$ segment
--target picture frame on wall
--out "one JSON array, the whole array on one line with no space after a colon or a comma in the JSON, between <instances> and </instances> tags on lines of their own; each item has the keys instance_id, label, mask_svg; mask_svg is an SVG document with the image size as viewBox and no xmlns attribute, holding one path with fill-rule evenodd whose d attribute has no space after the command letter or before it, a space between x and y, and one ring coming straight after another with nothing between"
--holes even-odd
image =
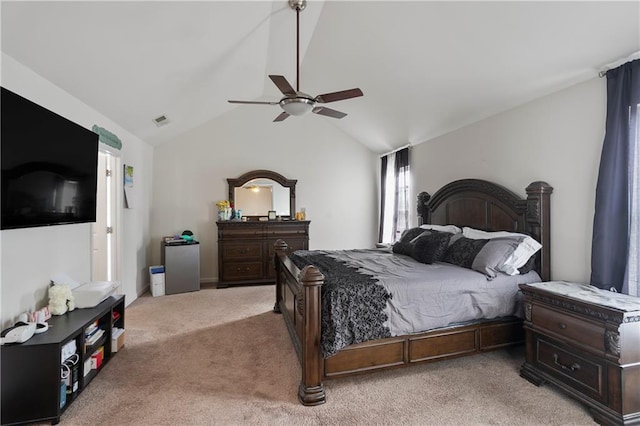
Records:
<instances>
[{"instance_id":1,"label":"picture frame on wall","mask_svg":"<svg viewBox=\"0 0 640 426\"><path fill-rule=\"evenodd\" d=\"M124 173L123 171L124 180L123 184L124 192L124 207L128 209L133 208L134 201L133 200L133 185L134 167L130 165L125 164L123 165Z\"/></svg>"}]
</instances>

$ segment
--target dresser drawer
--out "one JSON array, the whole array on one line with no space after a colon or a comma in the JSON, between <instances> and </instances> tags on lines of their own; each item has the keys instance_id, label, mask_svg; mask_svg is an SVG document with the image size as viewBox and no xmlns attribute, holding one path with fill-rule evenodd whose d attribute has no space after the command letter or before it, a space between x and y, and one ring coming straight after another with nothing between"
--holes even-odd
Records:
<instances>
[{"instance_id":1,"label":"dresser drawer","mask_svg":"<svg viewBox=\"0 0 640 426\"><path fill-rule=\"evenodd\" d=\"M268 256L267 277L275 279L276 273L273 259L275 255L275 249L274 245L277 240L273 239L274 240L268 240ZM287 254L294 252L292 251L307 249L308 247L308 240L304 239L293 239L291 240L285 240L288 246Z\"/></svg>"},{"instance_id":2,"label":"dresser drawer","mask_svg":"<svg viewBox=\"0 0 640 426\"><path fill-rule=\"evenodd\" d=\"M220 226L218 230L218 234L219 240L246 239L262 239L264 236L264 227L261 225L255 225L251 224L250 226L225 226L227 227Z\"/></svg>"},{"instance_id":3,"label":"dresser drawer","mask_svg":"<svg viewBox=\"0 0 640 426\"><path fill-rule=\"evenodd\" d=\"M223 265L223 274L222 281L241 281L261 279L263 276L262 267L263 263L262 260L258 260L251 262L241 262L225 261Z\"/></svg>"},{"instance_id":4,"label":"dresser drawer","mask_svg":"<svg viewBox=\"0 0 640 426\"><path fill-rule=\"evenodd\" d=\"M225 243L222 248L222 257L224 261L241 259L246 260L253 258L261 258L263 254L263 243L259 241L252 242L248 240L247 242L229 243Z\"/></svg>"},{"instance_id":5,"label":"dresser drawer","mask_svg":"<svg viewBox=\"0 0 640 426\"><path fill-rule=\"evenodd\" d=\"M535 328L541 328L554 334L555 335L592 348L600 353L604 353L604 336L605 330L601 325L538 305L534 305L532 309L532 321Z\"/></svg>"},{"instance_id":6,"label":"dresser drawer","mask_svg":"<svg viewBox=\"0 0 640 426\"><path fill-rule=\"evenodd\" d=\"M296 238L307 237L307 226L302 224L299 225L297 224L292 225L284 224L279 226L267 225L265 230L266 238L272 239L283 239L288 242L287 240L292 238Z\"/></svg>"},{"instance_id":7,"label":"dresser drawer","mask_svg":"<svg viewBox=\"0 0 640 426\"><path fill-rule=\"evenodd\" d=\"M291 240L284 240L287 244L288 248L287 254L297 250L303 250L308 248L308 240L304 239L289 239ZM275 254L275 248L274 246L277 241L276 239L271 239L267 241L268 251L268 255L271 260Z\"/></svg>"},{"instance_id":8,"label":"dresser drawer","mask_svg":"<svg viewBox=\"0 0 640 426\"><path fill-rule=\"evenodd\" d=\"M592 398L600 401L606 404L606 382L605 378L606 370L606 366L602 360L592 359L574 353L571 348L540 336L536 340L536 357L535 362L544 368L547 372L573 388Z\"/></svg>"}]
</instances>

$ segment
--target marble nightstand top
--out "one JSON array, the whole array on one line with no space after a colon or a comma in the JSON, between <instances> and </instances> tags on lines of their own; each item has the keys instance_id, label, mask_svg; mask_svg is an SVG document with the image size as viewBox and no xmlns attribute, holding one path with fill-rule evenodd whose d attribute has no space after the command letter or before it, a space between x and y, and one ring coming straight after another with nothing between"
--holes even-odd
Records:
<instances>
[{"instance_id":1,"label":"marble nightstand top","mask_svg":"<svg viewBox=\"0 0 640 426\"><path fill-rule=\"evenodd\" d=\"M640 311L640 297L632 296L600 289L592 285L560 281L552 281L548 282L543 282L527 284L529 286L561 295L585 302L617 309L625 312Z\"/></svg>"}]
</instances>

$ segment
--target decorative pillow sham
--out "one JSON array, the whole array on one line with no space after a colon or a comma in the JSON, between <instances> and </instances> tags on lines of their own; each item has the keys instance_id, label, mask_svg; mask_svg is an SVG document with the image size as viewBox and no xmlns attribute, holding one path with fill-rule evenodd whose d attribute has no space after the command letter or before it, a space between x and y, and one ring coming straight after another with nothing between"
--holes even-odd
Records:
<instances>
[{"instance_id":1,"label":"decorative pillow sham","mask_svg":"<svg viewBox=\"0 0 640 426\"><path fill-rule=\"evenodd\" d=\"M542 246L540 243L528 235L503 231L495 232L488 232L467 227L463 227L463 236L472 239L484 239L509 238L517 242L517 245L505 260L501 264L497 266L497 270L501 271L510 275L516 275L520 273L518 269L524 266L529 260Z\"/></svg>"},{"instance_id":2,"label":"decorative pillow sham","mask_svg":"<svg viewBox=\"0 0 640 426\"><path fill-rule=\"evenodd\" d=\"M474 270L483 274L489 279L495 278L500 271L499 267L514 251L517 247L519 243L518 239L504 237L500 238L484 239L471 239L464 237L460 237L455 242L450 245L445 254L443 261Z\"/></svg>"},{"instance_id":3,"label":"decorative pillow sham","mask_svg":"<svg viewBox=\"0 0 640 426\"><path fill-rule=\"evenodd\" d=\"M420 225L420 228L428 230L433 230L441 232L447 232L453 234L457 234L462 233L462 229L454 225L444 225L426 224L422 224L424 225Z\"/></svg>"},{"instance_id":4,"label":"decorative pillow sham","mask_svg":"<svg viewBox=\"0 0 640 426\"><path fill-rule=\"evenodd\" d=\"M449 241L452 235L449 232L427 231L414 239L411 256L416 260L422 263L429 264L442 260L449 244Z\"/></svg>"},{"instance_id":5,"label":"decorative pillow sham","mask_svg":"<svg viewBox=\"0 0 640 426\"><path fill-rule=\"evenodd\" d=\"M448 263L462 267L472 269L472 266L476 257L482 249L489 241L488 239L483 240L477 239L472 239L461 237L448 247L443 257L442 261Z\"/></svg>"},{"instance_id":6,"label":"decorative pillow sham","mask_svg":"<svg viewBox=\"0 0 640 426\"><path fill-rule=\"evenodd\" d=\"M412 240L413 240L420 235L426 231L418 227L406 229L401 235L400 240L393 244L392 249L393 252L399 254L411 255L412 250L413 246Z\"/></svg>"},{"instance_id":7,"label":"decorative pillow sham","mask_svg":"<svg viewBox=\"0 0 640 426\"><path fill-rule=\"evenodd\" d=\"M529 259L525 265L519 268L518 267L519 274L523 275L535 269L536 265L536 255L532 255Z\"/></svg>"},{"instance_id":8,"label":"decorative pillow sham","mask_svg":"<svg viewBox=\"0 0 640 426\"><path fill-rule=\"evenodd\" d=\"M490 279L495 278L501 270L501 267L517 248L520 243L520 239L505 237L500 238L494 238L486 240L488 242L482 248L475 258L471 268L486 275ZM485 241L485 240L477 240L480 241Z\"/></svg>"}]
</instances>

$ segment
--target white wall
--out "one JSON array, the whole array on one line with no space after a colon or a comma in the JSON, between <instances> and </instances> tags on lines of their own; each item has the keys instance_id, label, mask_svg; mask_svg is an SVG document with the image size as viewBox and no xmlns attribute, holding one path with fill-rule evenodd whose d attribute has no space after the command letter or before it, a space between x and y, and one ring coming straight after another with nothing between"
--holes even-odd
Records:
<instances>
[{"instance_id":1,"label":"white wall","mask_svg":"<svg viewBox=\"0 0 640 426\"><path fill-rule=\"evenodd\" d=\"M217 281L217 236L215 202L227 198L227 178L235 178L253 169L268 169L279 173L290 179L297 179L296 194L296 209L305 208L310 224L310 249L332 249L373 247L377 237L377 155L333 127L328 118L312 114L301 117L292 117L281 123L271 122L279 112L278 107L256 106L241 106L169 143L156 148L154 158L153 212L151 222L153 261L160 262L160 237L179 233L189 228L201 243L201 277L203 281Z\"/></svg>"},{"instance_id":2,"label":"white wall","mask_svg":"<svg viewBox=\"0 0 640 426\"><path fill-rule=\"evenodd\" d=\"M153 155L152 147L132 135L107 118L3 53L2 58L2 86L19 94L89 129L95 124L111 131L120 137L123 143L121 154L122 162L135 166L136 204L134 209L124 211L122 215L122 288L128 303L132 302L143 289L148 280L146 267L149 263L149 238L150 184L152 176L151 164ZM1 281L2 328L14 322L16 316L23 312L40 308L48 303L47 289L50 277L57 273L64 273L83 283L91 279L91 226L87 224L79 224L0 231Z\"/></svg>"},{"instance_id":3,"label":"white wall","mask_svg":"<svg viewBox=\"0 0 640 426\"><path fill-rule=\"evenodd\" d=\"M551 256L552 279L589 282L592 227L597 176L605 125L606 109L606 79L595 78L588 81L416 146L412 149L411 160L416 192L425 190L431 193L449 181L465 178L478 178L494 181L525 197L525 186L534 181L543 180L555 188L551 198Z\"/></svg>"}]
</instances>

